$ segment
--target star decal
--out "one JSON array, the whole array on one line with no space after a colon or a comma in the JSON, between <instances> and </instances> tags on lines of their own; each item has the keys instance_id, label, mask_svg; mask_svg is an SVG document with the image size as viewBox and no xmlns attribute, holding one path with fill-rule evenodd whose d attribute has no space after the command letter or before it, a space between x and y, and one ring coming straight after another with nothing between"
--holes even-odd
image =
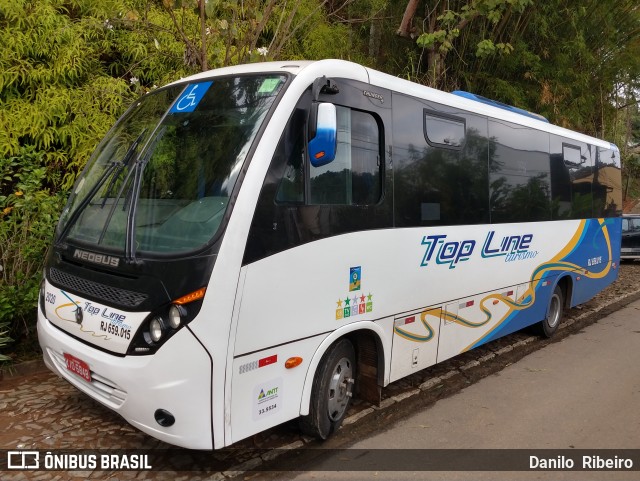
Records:
<instances>
[{"instance_id":1,"label":"star decal","mask_svg":"<svg viewBox=\"0 0 640 481\"><path fill-rule=\"evenodd\" d=\"M360 300L361 303L364 303L365 301L365 296L363 295L361 295Z\"/></svg>"},{"instance_id":2,"label":"star decal","mask_svg":"<svg viewBox=\"0 0 640 481\"><path fill-rule=\"evenodd\" d=\"M346 298L345 301L344 300L346 306L349 306L350 304L350 299L348 298Z\"/></svg>"},{"instance_id":3,"label":"star decal","mask_svg":"<svg viewBox=\"0 0 640 481\"><path fill-rule=\"evenodd\" d=\"M370 292L367 297L367 299L370 303L372 300L372 295Z\"/></svg>"},{"instance_id":4,"label":"star decal","mask_svg":"<svg viewBox=\"0 0 640 481\"><path fill-rule=\"evenodd\" d=\"M339 299L337 302L337 306L338 308L342 307L342 299Z\"/></svg>"}]
</instances>

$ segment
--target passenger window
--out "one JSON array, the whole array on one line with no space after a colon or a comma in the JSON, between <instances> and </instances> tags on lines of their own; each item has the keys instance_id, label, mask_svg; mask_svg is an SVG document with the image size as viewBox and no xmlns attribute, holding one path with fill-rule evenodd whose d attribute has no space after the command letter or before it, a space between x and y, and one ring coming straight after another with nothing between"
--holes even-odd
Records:
<instances>
[{"instance_id":1,"label":"passenger window","mask_svg":"<svg viewBox=\"0 0 640 481\"><path fill-rule=\"evenodd\" d=\"M303 129L305 124L305 118L306 112L302 109L296 109L290 121L287 126L274 156L286 159L285 169L276 193L276 203L304 203L304 158L305 154Z\"/></svg>"},{"instance_id":2,"label":"passenger window","mask_svg":"<svg viewBox=\"0 0 640 481\"><path fill-rule=\"evenodd\" d=\"M430 145L442 147L459 148L463 145L465 137L465 120L460 118L445 116L431 112L425 109L424 112L424 132L425 138Z\"/></svg>"},{"instance_id":3,"label":"passenger window","mask_svg":"<svg viewBox=\"0 0 640 481\"><path fill-rule=\"evenodd\" d=\"M578 167L585 162L581 157L581 153L580 148L573 147L571 146L563 145L563 152L564 162L567 167L572 168Z\"/></svg>"},{"instance_id":4,"label":"passenger window","mask_svg":"<svg viewBox=\"0 0 640 481\"><path fill-rule=\"evenodd\" d=\"M374 116L368 113L336 105L337 113L337 154L335 160L318 168L309 164L309 204L318 205L322 204L367 205L375 204L380 200L382 193L382 170L380 150L380 129Z\"/></svg>"}]
</instances>

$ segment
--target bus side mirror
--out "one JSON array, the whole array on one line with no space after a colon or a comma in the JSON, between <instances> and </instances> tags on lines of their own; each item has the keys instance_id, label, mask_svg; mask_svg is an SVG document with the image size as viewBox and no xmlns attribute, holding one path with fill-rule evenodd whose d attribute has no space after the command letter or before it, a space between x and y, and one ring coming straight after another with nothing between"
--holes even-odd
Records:
<instances>
[{"instance_id":1,"label":"bus side mirror","mask_svg":"<svg viewBox=\"0 0 640 481\"><path fill-rule=\"evenodd\" d=\"M315 167L319 167L327 164L331 162L335 159L337 147L337 116L335 104L327 103L321 103L313 102L311 108L309 119L309 137L308 150L311 164Z\"/></svg>"}]
</instances>

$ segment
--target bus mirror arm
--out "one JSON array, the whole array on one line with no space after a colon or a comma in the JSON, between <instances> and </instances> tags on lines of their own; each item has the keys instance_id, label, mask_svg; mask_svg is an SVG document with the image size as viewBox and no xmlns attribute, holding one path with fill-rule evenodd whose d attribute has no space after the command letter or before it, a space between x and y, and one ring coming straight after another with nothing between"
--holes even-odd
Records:
<instances>
[{"instance_id":1,"label":"bus mirror arm","mask_svg":"<svg viewBox=\"0 0 640 481\"><path fill-rule=\"evenodd\" d=\"M313 102L317 102L321 93L328 94L335 94L339 93L339 89L337 85L333 80L326 77L327 76L323 76L315 79L312 85L312 96Z\"/></svg>"},{"instance_id":2,"label":"bus mirror arm","mask_svg":"<svg viewBox=\"0 0 640 481\"><path fill-rule=\"evenodd\" d=\"M319 97L322 93L331 95L339 93L339 88L335 82L325 76L323 76L315 79L312 85L312 103L309 115L308 130L308 139L311 140L316 137L317 128Z\"/></svg>"}]
</instances>

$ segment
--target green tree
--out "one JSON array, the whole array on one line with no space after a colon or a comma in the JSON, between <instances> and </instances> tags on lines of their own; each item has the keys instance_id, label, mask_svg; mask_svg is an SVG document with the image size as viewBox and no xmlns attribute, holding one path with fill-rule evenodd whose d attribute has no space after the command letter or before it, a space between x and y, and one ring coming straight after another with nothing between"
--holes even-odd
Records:
<instances>
[{"instance_id":1,"label":"green tree","mask_svg":"<svg viewBox=\"0 0 640 481\"><path fill-rule=\"evenodd\" d=\"M192 71L182 61L182 44L174 41L172 32L148 21L162 17L162 11L156 8L147 9L145 18L123 1L115 0L0 0L0 123L3 127L0 131L0 323L11 322L11 336L19 340L32 339L36 303L44 253L52 238L53 229L66 194L99 140L132 100L157 84Z\"/></svg>"},{"instance_id":2,"label":"green tree","mask_svg":"<svg viewBox=\"0 0 640 481\"><path fill-rule=\"evenodd\" d=\"M338 57L347 58L353 51L353 43L344 41L350 36L349 23L330 20L352 7L353 1L221 0L76 0L0 0L0 124L0 219L0 325L11 320L13 337L21 339L32 334L39 279L45 250L50 243L58 212L69 190L100 139L133 100L160 85L208 68L269 59ZM0 346L6 343L4 329L0 328Z\"/></svg>"},{"instance_id":3,"label":"green tree","mask_svg":"<svg viewBox=\"0 0 640 481\"><path fill-rule=\"evenodd\" d=\"M437 88L447 89L459 85L457 77L461 73L459 59L468 68L469 60L476 63L491 56L508 54L514 49L507 37L513 36L513 29L517 27L517 22L513 22L513 18L519 18L533 0L475 0L471 2L461 1L447 1L425 2L423 16L417 14L420 0L408 0L397 34L404 37L417 37L416 42L423 50L420 60L422 63L422 56L426 57L426 83ZM421 32L413 25L422 24Z\"/></svg>"},{"instance_id":4,"label":"green tree","mask_svg":"<svg viewBox=\"0 0 640 481\"><path fill-rule=\"evenodd\" d=\"M519 27L510 41L514 48L509 56L495 56L488 59L475 74L466 77L464 83L467 88L508 103L540 113L554 123L589 134L621 143L623 135L619 118L620 95L633 80L640 77L640 44L638 35L640 31L640 10L633 0L599 0L552 0L536 3L528 7L517 23Z\"/></svg>"}]
</instances>

